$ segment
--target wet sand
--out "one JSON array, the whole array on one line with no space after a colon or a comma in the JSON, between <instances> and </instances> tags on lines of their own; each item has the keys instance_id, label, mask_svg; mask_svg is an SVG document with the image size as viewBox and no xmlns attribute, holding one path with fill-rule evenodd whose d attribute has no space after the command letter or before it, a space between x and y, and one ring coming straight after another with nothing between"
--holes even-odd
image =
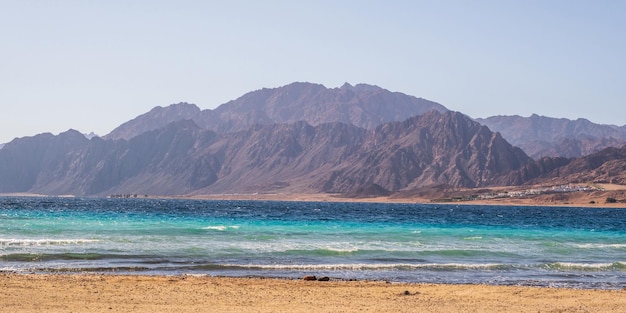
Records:
<instances>
[{"instance_id":1,"label":"wet sand","mask_svg":"<svg viewBox=\"0 0 626 313\"><path fill-rule=\"evenodd\" d=\"M470 285L393 284L383 282L351 281L314 281L254 278L227 278L180 276L170 277L152 276L74 275L0 274L0 312L534 312L623 312L626 307L626 290L580 290L547 288Z\"/></svg>"}]
</instances>

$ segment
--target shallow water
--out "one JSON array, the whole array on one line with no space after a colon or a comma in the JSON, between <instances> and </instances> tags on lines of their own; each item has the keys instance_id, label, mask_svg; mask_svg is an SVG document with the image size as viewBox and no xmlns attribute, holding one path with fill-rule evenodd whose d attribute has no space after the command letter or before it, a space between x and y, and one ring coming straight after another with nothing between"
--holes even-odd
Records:
<instances>
[{"instance_id":1,"label":"shallow water","mask_svg":"<svg viewBox=\"0 0 626 313\"><path fill-rule=\"evenodd\" d=\"M228 276L298 277L310 274L345 279L371 279L404 282L475 283L614 289L626 287L626 209L433 205L413 204L284 202L260 201L212 201L190 200L74 198L34 198L0 197L0 270L23 272L91 272L143 274L202 274Z\"/></svg>"}]
</instances>

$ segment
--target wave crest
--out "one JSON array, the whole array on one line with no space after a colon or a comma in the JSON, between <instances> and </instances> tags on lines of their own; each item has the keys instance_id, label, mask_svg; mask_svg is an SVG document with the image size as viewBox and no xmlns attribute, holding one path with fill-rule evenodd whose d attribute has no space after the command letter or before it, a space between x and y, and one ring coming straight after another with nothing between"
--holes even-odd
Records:
<instances>
[{"instance_id":1,"label":"wave crest","mask_svg":"<svg viewBox=\"0 0 626 313\"><path fill-rule=\"evenodd\" d=\"M95 242L101 241L96 239L0 239L0 246L42 246L65 245L76 245Z\"/></svg>"}]
</instances>

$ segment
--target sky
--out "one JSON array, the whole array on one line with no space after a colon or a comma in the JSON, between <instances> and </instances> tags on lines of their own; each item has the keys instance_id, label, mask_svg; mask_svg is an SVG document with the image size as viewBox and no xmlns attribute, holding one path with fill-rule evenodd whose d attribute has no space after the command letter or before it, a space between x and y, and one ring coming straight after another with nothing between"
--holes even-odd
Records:
<instances>
[{"instance_id":1,"label":"sky","mask_svg":"<svg viewBox=\"0 0 626 313\"><path fill-rule=\"evenodd\" d=\"M369 0L265 1L54 0L0 0L0 143L45 132L56 134L71 129L105 135L119 125L155 107L181 102L195 103L202 109L212 109L255 89L280 87L296 81L318 83L331 89L345 84L365 83L431 100L475 118L497 115L540 115L571 119L586 118L596 123L626 125L626 1L526 0L469 1Z\"/></svg>"}]
</instances>

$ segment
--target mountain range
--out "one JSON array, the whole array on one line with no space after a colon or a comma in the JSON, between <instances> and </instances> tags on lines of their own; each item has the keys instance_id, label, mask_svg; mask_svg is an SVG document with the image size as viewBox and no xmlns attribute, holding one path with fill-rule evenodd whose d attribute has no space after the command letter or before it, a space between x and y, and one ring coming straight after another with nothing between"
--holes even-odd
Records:
<instances>
[{"instance_id":1,"label":"mountain range","mask_svg":"<svg viewBox=\"0 0 626 313\"><path fill-rule=\"evenodd\" d=\"M283 87L253 91L211 110L202 110L193 104L181 103L153 109L119 126L106 136L89 138L73 129L55 136L48 133L13 140L0 149L0 193L24 192L46 194L98 195L123 194L180 195L242 193L340 193L348 195L408 193L431 188L469 188L589 179L622 183L626 159L621 149L608 147L624 144L624 127L594 124L586 120L553 119L534 115L528 118L502 116L474 120L461 113L450 111L440 104L371 85L360 84L331 88L309 83L294 83Z\"/></svg>"},{"instance_id":2,"label":"mountain range","mask_svg":"<svg viewBox=\"0 0 626 313\"><path fill-rule=\"evenodd\" d=\"M501 172L519 169L532 160L521 150L510 145L501 136L460 113L432 111L403 121L386 123L370 130L339 122L325 123L313 126L304 121L288 124L257 125L246 130L221 134L200 128L191 120L173 122L162 128L144 133L127 140L105 140L97 137L90 140L73 130L55 136L45 134L13 141L0 151L0 192L29 192L47 194L103 195L122 193L133 193L159 195L268 192L344 193L373 183L388 191L395 191L435 184L444 184L454 187L474 187L486 185Z\"/></svg>"},{"instance_id":3,"label":"mountain range","mask_svg":"<svg viewBox=\"0 0 626 313\"><path fill-rule=\"evenodd\" d=\"M165 107L158 107L123 124L104 137L106 139L129 139L144 132L160 128L172 122L188 119L193 120L199 127L221 133L245 130L254 125L267 125L305 121L313 126L324 123L339 122L367 129L371 129L383 123L402 120L434 110L441 112L448 111L441 104L396 92L392 92L376 86L363 84L351 85L347 83L339 88L327 88L322 85L309 83L293 83L282 87L270 89L266 88L248 93L213 110L200 110L195 104L181 103Z\"/></svg>"},{"instance_id":4,"label":"mountain range","mask_svg":"<svg viewBox=\"0 0 626 313\"><path fill-rule=\"evenodd\" d=\"M534 158L549 157L578 157L587 155L608 147L614 147L626 144L626 126L602 125L593 123L585 119L572 120L561 118L551 118L534 114L529 117L513 116L496 116L483 119L475 119L480 123L487 126L492 130L499 132L512 144L521 148L529 155Z\"/></svg>"}]
</instances>

